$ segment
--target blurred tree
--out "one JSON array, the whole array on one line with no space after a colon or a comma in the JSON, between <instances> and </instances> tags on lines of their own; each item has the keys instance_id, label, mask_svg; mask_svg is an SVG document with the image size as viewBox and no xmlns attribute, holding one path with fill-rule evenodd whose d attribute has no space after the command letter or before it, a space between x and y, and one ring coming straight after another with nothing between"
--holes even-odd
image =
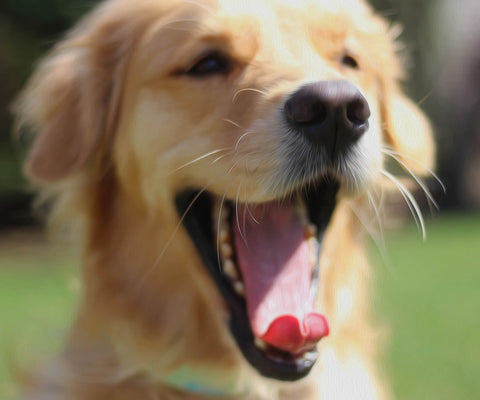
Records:
<instances>
[{"instance_id":1,"label":"blurred tree","mask_svg":"<svg viewBox=\"0 0 480 400\"><path fill-rule=\"evenodd\" d=\"M461 207L480 209L480 51L480 2L476 0L458 0L454 2L447 0L438 0L436 29L437 49L431 63L431 74L436 85L438 108L437 118L439 129L438 141L441 145L439 172L447 185L447 205L451 207Z\"/></svg>"},{"instance_id":2,"label":"blurred tree","mask_svg":"<svg viewBox=\"0 0 480 400\"><path fill-rule=\"evenodd\" d=\"M31 222L29 215L29 206L31 195L26 191L20 168L23 150L20 142L11 140L12 128L12 122L9 112L10 104L31 72L35 63L45 51L49 49L58 38L78 17L86 12L95 2L90 1L87 6L85 1L75 0L1 0L0 5L0 79L2 83L0 89L0 227L20 223Z\"/></svg>"}]
</instances>

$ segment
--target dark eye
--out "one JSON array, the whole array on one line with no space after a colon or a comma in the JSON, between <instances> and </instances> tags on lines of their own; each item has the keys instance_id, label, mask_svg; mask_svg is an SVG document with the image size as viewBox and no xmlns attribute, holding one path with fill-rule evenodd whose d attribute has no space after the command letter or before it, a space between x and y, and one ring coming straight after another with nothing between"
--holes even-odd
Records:
<instances>
[{"instance_id":1,"label":"dark eye","mask_svg":"<svg viewBox=\"0 0 480 400\"><path fill-rule=\"evenodd\" d=\"M341 62L343 65L353 69L359 69L359 65L357 60L352 56L348 54L344 54L341 60Z\"/></svg>"},{"instance_id":2,"label":"dark eye","mask_svg":"<svg viewBox=\"0 0 480 400\"><path fill-rule=\"evenodd\" d=\"M217 74L227 74L230 72L232 65L231 59L224 54L218 51L213 51L208 53L202 57L191 67L186 71L186 74L197 77L204 77Z\"/></svg>"}]
</instances>

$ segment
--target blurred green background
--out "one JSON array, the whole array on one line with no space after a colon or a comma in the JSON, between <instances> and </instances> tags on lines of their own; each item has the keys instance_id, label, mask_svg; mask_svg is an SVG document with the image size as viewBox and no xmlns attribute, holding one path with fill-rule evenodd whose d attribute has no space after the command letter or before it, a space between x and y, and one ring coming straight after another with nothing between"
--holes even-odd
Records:
<instances>
[{"instance_id":1,"label":"blurred green background","mask_svg":"<svg viewBox=\"0 0 480 400\"><path fill-rule=\"evenodd\" d=\"M387 235L388 263L376 249L372 250L376 266L376 285L375 306L379 321L388 321L390 328L390 349L386 357L385 368L391 379L398 399L414 400L435 399L478 399L480 395L480 348L476 340L480 327L480 25L480 2L476 0L374 0L373 5L388 18L405 26L401 39L406 44L405 59L411 77L405 89L428 113L435 125L439 150L437 171L447 188L445 195L438 184L431 182L431 189L440 206L440 211L427 221L428 240L424 242L409 217L395 233ZM47 242L40 223L31 214L32 194L22 177L20 165L27 145L20 140L12 140L12 123L8 110L9 105L33 69L38 58L55 43L64 31L97 2L76 0L2 0L0 6L0 399L14 392L12 374L17 358L31 365L60 346L62 336L71 318L78 288L76 257L68 247Z\"/></svg>"}]
</instances>

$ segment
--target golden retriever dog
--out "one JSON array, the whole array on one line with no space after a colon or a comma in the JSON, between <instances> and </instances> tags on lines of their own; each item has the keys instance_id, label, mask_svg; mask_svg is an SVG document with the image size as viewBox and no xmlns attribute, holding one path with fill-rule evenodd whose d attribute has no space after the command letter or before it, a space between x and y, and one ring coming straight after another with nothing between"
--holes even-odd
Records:
<instances>
[{"instance_id":1,"label":"golden retriever dog","mask_svg":"<svg viewBox=\"0 0 480 400\"><path fill-rule=\"evenodd\" d=\"M382 184L386 179L402 185L383 163L387 155L394 156L407 171L421 173L432 164L433 148L427 119L399 90L402 69L396 55L395 31L362 0L106 0L85 17L43 60L15 106L20 125L36 133L26 164L27 175L54 199L52 221L69 221L82 244L82 286L79 309L63 350L30 384L25 399L71 400L240 399L244 400L317 399L388 399L389 391L376 362L378 335L370 320L368 302L369 267L364 256L362 210L377 209Z\"/></svg>"}]
</instances>

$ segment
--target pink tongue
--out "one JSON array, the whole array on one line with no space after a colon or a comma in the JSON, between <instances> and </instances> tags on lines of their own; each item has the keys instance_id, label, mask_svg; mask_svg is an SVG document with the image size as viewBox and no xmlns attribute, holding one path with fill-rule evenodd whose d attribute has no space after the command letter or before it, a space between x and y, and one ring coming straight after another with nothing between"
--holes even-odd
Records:
<instances>
[{"instance_id":1,"label":"pink tongue","mask_svg":"<svg viewBox=\"0 0 480 400\"><path fill-rule=\"evenodd\" d=\"M304 234L304 229L292 205L274 203L270 203L257 206L249 206L248 210L243 206L239 206L234 222L234 240L237 258L245 286L247 309L252 330L255 336L275 347L293 354L297 354L312 347L323 337L328 335L328 323L323 315L313 311L312 299L310 299L311 271L309 260L309 246Z\"/></svg>"}]
</instances>

